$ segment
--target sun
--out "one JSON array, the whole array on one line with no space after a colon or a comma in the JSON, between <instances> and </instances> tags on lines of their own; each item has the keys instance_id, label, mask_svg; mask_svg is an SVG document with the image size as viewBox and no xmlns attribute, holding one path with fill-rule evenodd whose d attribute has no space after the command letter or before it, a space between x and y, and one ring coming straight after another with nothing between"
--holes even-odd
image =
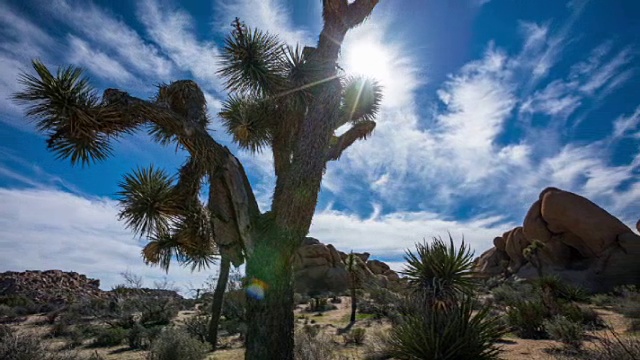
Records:
<instances>
[{"instance_id":1,"label":"sun","mask_svg":"<svg viewBox=\"0 0 640 360\"><path fill-rule=\"evenodd\" d=\"M390 52L382 44L371 41L360 41L345 48L343 65L345 72L349 75L358 75L363 76L377 80L383 87L391 78L391 63Z\"/></svg>"}]
</instances>

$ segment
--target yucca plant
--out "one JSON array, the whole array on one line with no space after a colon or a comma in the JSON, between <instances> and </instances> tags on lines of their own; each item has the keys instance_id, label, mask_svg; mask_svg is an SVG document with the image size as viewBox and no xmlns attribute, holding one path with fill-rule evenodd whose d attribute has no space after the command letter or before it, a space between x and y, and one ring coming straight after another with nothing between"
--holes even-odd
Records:
<instances>
[{"instance_id":1,"label":"yucca plant","mask_svg":"<svg viewBox=\"0 0 640 360\"><path fill-rule=\"evenodd\" d=\"M406 251L405 260L407 264L405 268L401 273L407 277L410 287L415 291L425 293L424 299L431 299L436 302L446 302L462 294L469 294L473 291L475 284L472 268L473 264L473 253L469 246L462 241L459 247L455 246L452 238L449 234L449 240L448 244L439 237L434 237L431 243L424 242L415 244L415 253L409 250Z\"/></svg>"},{"instance_id":2,"label":"yucca plant","mask_svg":"<svg viewBox=\"0 0 640 360\"><path fill-rule=\"evenodd\" d=\"M110 157L113 141L125 135L143 130L156 142L163 145L172 144L189 156L173 183L168 176L149 169L125 180L123 199L131 211L121 214L135 232L146 234L152 240L144 254L146 260L164 266L172 259L187 260L196 266L213 254L213 241L221 255L221 267L228 260L237 267L245 261L249 285L256 296L249 298L247 304L248 328L246 342L246 359L293 360L293 310L292 256L308 233L316 206L322 178L328 162L337 160L354 143L371 135L376 124L373 120L380 109L381 90L375 81L348 77L337 64L342 44L349 31L366 20L379 0L324 0L322 15L324 24L315 47L287 46L274 35L252 29L237 20L221 51L219 74L230 94L218 115L238 146L256 152L271 148L276 182L269 213L261 213L243 166L227 147L216 141L207 128L210 123L204 93L193 80L182 80L160 85L156 96L145 101L119 89L106 89L100 98L79 69L70 65L54 75L39 60L32 61L36 75L22 74L23 89L13 98L26 107L26 115L36 121L36 128L47 137L48 148L60 158L70 159L71 163L87 165ZM202 182L209 193L203 204L197 202ZM136 191L141 186L149 197L139 197ZM346 132L338 132L344 124L350 127Z\"/></svg>"},{"instance_id":3,"label":"yucca plant","mask_svg":"<svg viewBox=\"0 0 640 360\"><path fill-rule=\"evenodd\" d=\"M498 359L499 349L495 344L501 338L505 331L500 318L491 313L489 307L485 307L474 314L472 297L464 295L459 301L453 302L446 308L429 307L416 309L409 314L405 314L401 323L392 329L389 340L389 354L398 359L415 360L469 360Z\"/></svg>"}]
</instances>

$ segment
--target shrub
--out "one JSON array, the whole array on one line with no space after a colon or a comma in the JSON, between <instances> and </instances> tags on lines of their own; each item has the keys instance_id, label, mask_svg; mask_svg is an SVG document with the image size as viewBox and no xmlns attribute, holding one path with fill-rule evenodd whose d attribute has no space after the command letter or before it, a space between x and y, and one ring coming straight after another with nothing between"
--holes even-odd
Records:
<instances>
[{"instance_id":1,"label":"shrub","mask_svg":"<svg viewBox=\"0 0 640 360\"><path fill-rule=\"evenodd\" d=\"M560 309L561 315L565 317L569 320L583 325L589 328L595 329L604 328L605 324L599 314L594 310L587 306L583 306L571 303L565 304Z\"/></svg>"},{"instance_id":2,"label":"shrub","mask_svg":"<svg viewBox=\"0 0 640 360\"><path fill-rule=\"evenodd\" d=\"M187 333L191 336L197 339L202 342L206 342L208 334L208 327L211 316L198 315L187 319L184 322L184 328Z\"/></svg>"},{"instance_id":3,"label":"shrub","mask_svg":"<svg viewBox=\"0 0 640 360\"><path fill-rule=\"evenodd\" d=\"M610 295L604 294L596 294L591 297L591 303L597 306L607 306L612 304L613 300L613 299Z\"/></svg>"},{"instance_id":4,"label":"shrub","mask_svg":"<svg viewBox=\"0 0 640 360\"><path fill-rule=\"evenodd\" d=\"M175 329L166 329L152 342L148 356L148 360L199 360L203 359L207 356L208 346L193 338L183 331Z\"/></svg>"},{"instance_id":5,"label":"shrub","mask_svg":"<svg viewBox=\"0 0 640 360\"><path fill-rule=\"evenodd\" d=\"M544 325L546 331L552 339L562 342L564 345L573 350L579 350L582 346L582 342L585 337L585 331L583 325L572 321L563 316L556 316L549 320L545 320Z\"/></svg>"},{"instance_id":6,"label":"shrub","mask_svg":"<svg viewBox=\"0 0 640 360\"><path fill-rule=\"evenodd\" d=\"M594 339L592 348L583 350L578 359L587 360L633 360L640 359L640 338L636 337L632 337L622 338L613 331L610 336L601 337Z\"/></svg>"},{"instance_id":7,"label":"shrub","mask_svg":"<svg viewBox=\"0 0 640 360\"><path fill-rule=\"evenodd\" d=\"M622 314L626 317L634 319L640 319L640 296L634 296L632 297L628 297L616 302L614 305L614 310Z\"/></svg>"},{"instance_id":8,"label":"shrub","mask_svg":"<svg viewBox=\"0 0 640 360\"><path fill-rule=\"evenodd\" d=\"M627 328L627 331L630 332L640 332L640 319L633 319L629 324Z\"/></svg>"},{"instance_id":9,"label":"shrub","mask_svg":"<svg viewBox=\"0 0 640 360\"><path fill-rule=\"evenodd\" d=\"M178 312L177 304L172 299L151 299L144 302L142 306L142 310L139 321L142 324L147 327L158 325L166 325L170 324L172 319L177 316Z\"/></svg>"},{"instance_id":10,"label":"shrub","mask_svg":"<svg viewBox=\"0 0 640 360\"><path fill-rule=\"evenodd\" d=\"M306 310L309 312L321 312L325 311L334 310L338 308L336 306L329 303L327 298L321 297L317 297L310 300Z\"/></svg>"},{"instance_id":11,"label":"shrub","mask_svg":"<svg viewBox=\"0 0 640 360\"><path fill-rule=\"evenodd\" d=\"M294 350L294 358L297 360L321 360L332 359L334 356L334 346L331 341L331 340L323 336L313 336L307 332L303 331L296 331L294 338L295 345Z\"/></svg>"},{"instance_id":12,"label":"shrub","mask_svg":"<svg viewBox=\"0 0 640 360\"><path fill-rule=\"evenodd\" d=\"M121 344L126 339L128 335L128 331L125 329L117 327L109 327L107 328L101 328L98 332L95 339L94 338L93 346L98 347L108 347L117 346Z\"/></svg>"},{"instance_id":13,"label":"shrub","mask_svg":"<svg viewBox=\"0 0 640 360\"><path fill-rule=\"evenodd\" d=\"M78 358L74 354L63 352L54 352L46 348L41 340L36 336L32 335L18 334L12 330L7 326L0 326L0 359L7 360L29 360L33 359L44 360L75 360Z\"/></svg>"},{"instance_id":14,"label":"shrub","mask_svg":"<svg viewBox=\"0 0 640 360\"><path fill-rule=\"evenodd\" d=\"M507 322L512 331L519 337L527 339L540 339L545 337L544 327L543 322L549 315L548 311L544 305L540 300L534 300L532 301L522 301L507 309Z\"/></svg>"},{"instance_id":15,"label":"shrub","mask_svg":"<svg viewBox=\"0 0 640 360\"><path fill-rule=\"evenodd\" d=\"M463 360L480 359L496 359L499 351L494 343L500 339L504 332L500 319L492 315L488 306L473 314L471 297L465 297L458 303L452 303L448 308L415 308L411 311L404 314L402 323L392 329L389 338L389 353L394 357L402 359L456 359Z\"/></svg>"},{"instance_id":16,"label":"shrub","mask_svg":"<svg viewBox=\"0 0 640 360\"><path fill-rule=\"evenodd\" d=\"M349 344L362 345L364 342L366 333L366 329L362 328L355 328L353 329L352 329L348 332L344 334L343 333L343 337L345 344Z\"/></svg>"}]
</instances>

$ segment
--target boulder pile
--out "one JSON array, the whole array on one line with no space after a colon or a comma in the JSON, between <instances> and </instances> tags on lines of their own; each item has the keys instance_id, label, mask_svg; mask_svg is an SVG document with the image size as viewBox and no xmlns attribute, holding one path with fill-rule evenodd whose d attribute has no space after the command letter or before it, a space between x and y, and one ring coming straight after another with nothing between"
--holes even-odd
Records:
<instances>
[{"instance_id":1,"label":"boulder pile","mask_svg":"<svg viewBox=\"0 0 640 360\"><path fill-rule=\"evenodd\" d=\"M339 251L331 244L326 245L311 237L307 237L294 256L293 262L296 292L303 293L321 293L330 292L337 293L347 290L350 285L350 274L347 268L348 254ZM385 287L390 287L399 282L400 276L385 263L378 260L369 260L370 254L366 253L353 253L357 258L356 266L359 278L362 283L374 284Z\"/></svg>"},{"instance_id":2,"label":"boulder pile","mask_svg":"<svg viewBox=\"0 0 640 360\"><path fill-rule=\"evenodd\" d=\"M621 221L591 201L579 195L555 188L547 188L541 192L538 200L533 203L526 215L522 225L508 231L493 240L494 246L479 257L476 261L475 270L487 276L493 276L503 274L515 274L524 278L531 278L540 275L556 275L563 279L583 286L594 291L607 291L618 285L640 285L640 237ZM637 226L640 232L640 221Z\"/></svg>"},{"instance_id":3,"label":"boulder pile","mask_svg":"<svg viewBox=\"0 0 640 360\"><path fill-rule=\"evenodd\" d=\"M73 272L64 272L60 270L48 270L44 271L6 272L0 274L0 296L22 296L29 299L38 304L57 303L62 304L84 299L101 298L108 298L108 293L103 291L99 288L100 284L100 280L87 278L86 275L80 274Z\"/></svg>"}]
</instances>

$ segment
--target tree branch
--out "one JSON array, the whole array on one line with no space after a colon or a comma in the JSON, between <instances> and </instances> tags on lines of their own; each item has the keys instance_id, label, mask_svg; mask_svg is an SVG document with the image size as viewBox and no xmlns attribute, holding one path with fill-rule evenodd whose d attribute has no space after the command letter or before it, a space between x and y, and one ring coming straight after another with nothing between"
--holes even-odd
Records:
<instances>
[{"instance_id":1,"label":"tree branch","mask_svg":"<svg viewBox=\"0 0 640 360\"><path fill-rule=\"evenodd\" d=\"M364 21L371 13L374 7L378 4L379 0L356 0L348 6L346 21L346 25L350 28L352 28L358 25Z\"/></svg>"},{"instance_id":2,"label":"tree branch","mask_svg":"<svg viewBox=\"0 0 640 360\"><path fill-rule=\"evenodd\" d=\"M326 158L327 161L338 160L344 151L358 139L366 139L372 132L375 128L376 124L374 121L362 121L352 126L349 130L339 137L338 137L336 142L329 148Z\"/></svg>"},{"instance_id":3,"label":"tree branch","mask_svg":"<svg viewBox=\"0 0 640 360\"><path fill-rule=\"evenodd\" d=\"M209 208L212 218L214 237L222 255L227 255L236 266L242 263L243 259L242 249L251 249L252 245L251 233L253 229L252 225L259 213L258 206L247 177L241 164L235 156L225 147L215 141L205 129L201 122L186 118L165 107L131 96L125 92L114 89L107 89L103 97L106 106L118 110L130 118L129 121L139 124L146 122L151 122L162 128L165 132L174 134L179 142L201 166L206 166L210 177L209 202Z\"/></svg>"}]
</instances>

